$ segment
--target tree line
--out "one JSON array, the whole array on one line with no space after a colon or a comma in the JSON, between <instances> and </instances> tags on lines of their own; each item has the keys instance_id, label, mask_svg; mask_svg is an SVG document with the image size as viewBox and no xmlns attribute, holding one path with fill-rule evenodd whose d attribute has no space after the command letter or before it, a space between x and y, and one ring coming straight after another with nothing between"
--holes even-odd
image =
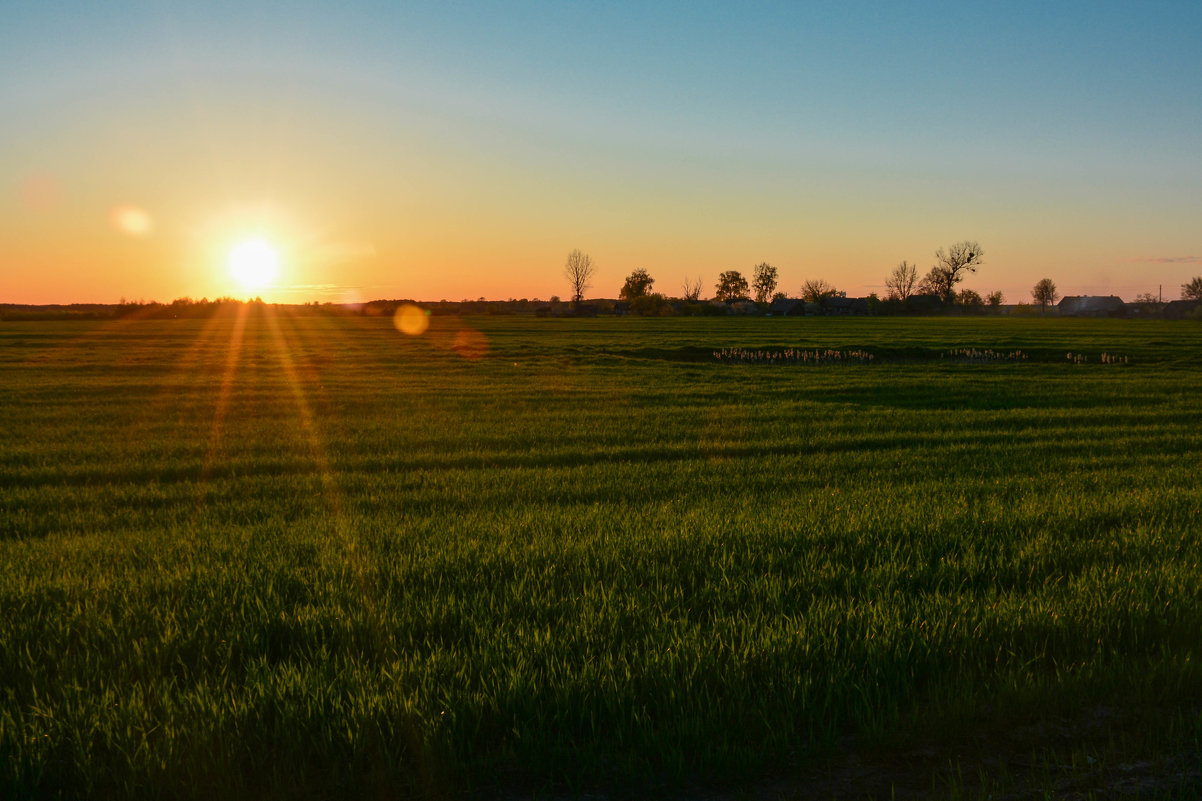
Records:
<instances>
[{"instance_id":1,"label":"tree line","mask_svg":"<svg viewBox=\"0 0 1202 801\"><path fill-rule=\"evenodd\" d=\"M944 306L960 305L969 309L999 308L1005 301L1003 292L995 291L983 296L971 289L957 290L957 285L984 264L984 250L976 241L964 240L936 251L934 264L920 280L917 266L903 259L885 278L886 296L883 300L874 293L867 300L904 305L912 298L923 296L935 298ZM728 303L753 300L761 305L788 296L778 291L779 275L778 269L764 261L753 268L751 282L738 270L726 270L720 274L714 288L713 300ZM630 303L633 311L660 307L670 299L652 290L656 280L645 268L636 268L626 279L619 292L619 300ZM575 249L569 255L564 272L571 285L573 302L581 302L597 270L591 257ZM807 279L802 284L798 299L819 304L828 298L847 295L824 279ZM1031 299L1044 311L1061 297L1053 279L1043 277L1031 290ZM703 281L698 277L684 279L679 299L688 302L700 302ZM1181 286L1181 299L1202 301L1202 277L1196 277ZM1146 300L1141 295L1136 301Z\"/></svg>"}]
</instances>

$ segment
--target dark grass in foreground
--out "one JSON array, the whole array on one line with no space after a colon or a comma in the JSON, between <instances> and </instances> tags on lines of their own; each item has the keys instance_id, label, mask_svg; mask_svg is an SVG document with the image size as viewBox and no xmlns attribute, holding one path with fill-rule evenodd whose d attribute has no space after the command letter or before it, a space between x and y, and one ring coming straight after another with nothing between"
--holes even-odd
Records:
<instances>
[{"instance_id":1,"label":"dark grass in foreground","mask_svg":"<svg viewBox=\"0 0 1202 801\"><path fill-rule=\"evenodd\" d=\"M901 755L919 739L941 760L981 733L1037 732L1006 752L1065 749L1037 727L1103 707L1138 723L1112 753L1196 747L1201 619L1202 325L1061 320L438 320L423 337L403 337L384 319L294 316L252 306L207 322L0 323L0 796L396 796L599 789L635 793L784 777L800 786L843 751ZM713 350L808 348L880 353L875 363L811 367L714 362ZM925 357L958 348L1031 352L1031 363L938 364ZM1129 364L1063 363L1068 352L1126 354Z\"/></svg>"}]
</instances>

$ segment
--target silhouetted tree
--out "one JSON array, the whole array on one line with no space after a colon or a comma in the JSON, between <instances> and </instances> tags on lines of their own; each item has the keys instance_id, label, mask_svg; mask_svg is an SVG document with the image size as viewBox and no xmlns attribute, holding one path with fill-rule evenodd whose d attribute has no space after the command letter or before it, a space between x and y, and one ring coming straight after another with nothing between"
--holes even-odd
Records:
<instances>
[{"instance_id":1,"label":"silhouetted tree","mask_svg":"<svg viewBox=\"0 0 1202 801\"><path fill-rule=\"evenodd\" d=\"M584 294L590 286L590 282L595 274L596 270L590 256L576 249L569 253L564 269L564 273L572 288L572 302L579 302L583 300Z\"/></svg>"},{"instance_id":2,"label":"silhouetted tree","mask_svg":"<svg viewBox=\"0 0 1202 801\"><path fill-rule=\"evenodd\" d=\"M839 294L835 287L823 279L808 279L803 284L801 290L801 296L804 301L817 303L828 297L833 297Z\"/></svg>"},{"instance_id":3,"label":"silhouetted tree","mask_svg":"<svg viewBox=\"0 0 1202 801\"><path fill-rule=\"evenodd\" d=\"M955 297L955 287L964 277L965 273L975 272L983 262L983 249L974 241L963 241L954 244L945 250L941 248L935 252L936 263L924 279L920 289L937 295L946 303L951 303Z\"/></svg>"},{"instance_id":4,"label":"silhouetted tree","mask_svg":"<svg viewBox=\"0 0 1202 801\"><path fill-rule=\"evenodd\" d=\"M1041 313L1046 310L1047 306L1056 302L1060 296L1054 282L1048 278L1044 278L1037 282L1031 291L1032 296L1035 302L1039 304L1041 308Z\"/></svg>"},{"instance_id":5,"label":"silhouetted tree","mask_svg":"<svg viewBox=\"0 0 1202 801\"><path fill-rule=\"evenodd\" d=\"M776 288L778 281L778 275L777 268L764 262L757 265L754 269L752 287L755 293L756 302L764 303L770 300Z\"/></svg>"},{"instance_id":6,"label":"silhouetted tree","mask_svg":"<svg viewBox=\"0 0 1202 801\"><path fill-rule=\"evenodd\" d=\"M889 293L888 298L903 301L912 295L917 281L917 267L905 260L895 267L891 274L884 280Z\"/></svg>"},{"instance_id":7,"label":"silhouetted tree","mask_svg":"<svg viewBox=\"0 0 1202 801\"><path fill-rule=\"evenodd\" d=\"M721 274L715 288L715 299L727 302L749 299L748 290L748 283L738 270L729 270Z\"/></svg>"},{"instance_id":8,"label":"silhouetted tree","mask_svg":"<svg viewBox=\"0 0 1202 801\"><path fill-rule=\"evenodd\" d=\"M988 306L994 309L998 309L1004 302L1004 295L1000 290L996 290L990 293L986 296L986 302Z\"/></svg>"},{"instance_id":9,"label":"silhouetted tree","mask_svg":"<svg viewBox=\"0 0 1202 801\"><path fill-rule=\"evenodd\" d=\"M979 293L970 289L961 290L957 295L957 302L968 310L976 312L982 311L984 307L984 301Z\"/></svg>"},{"instance_id":10,"label":"silhouetted tree","mask_svg":"<svg viewBox=\"0 0 1202 801\"><path fill-rule=\"evenodd\" d=\"M635 269L627 278L624 285L620 291L619 298L625 300L629 300L647 295L648 291L655 281L644 268Z\"/></svg>"},{"instance_id":11,"label":"silhouetted tree","mask_svg":"<svg viewBox=\"0 0 1202 801\"><path fill-rule=\"evenodd\" d=\"M1198 276L1181 286L1181 299L1188 300L1202 300L1202 276Z\"/></svg>"},{"instance_id":12,"label":"silhouetted tree","mask_svg":"<svg viewBox=\"0 0 1202 801\"><path fill-rule=\"evenodd\" d=\"M1139 307L1141 312L1146 313L1154 313L1160 310L1162 305L1159 293L1145 292L1137 295L1132 303Z\"/></svg>"},{"instance_id":13,"label":"silhouetted tree","mask_svg":"<svg viewBox=\"0 0 1202 801\"><path fill-rule=\"evenodd\" d=\"M937 295L942 298L941 288L942 284L942 279L936 267L932 267L928 273L924 276L917 286L916 293L922 295Z\"/></svg>"}]
</instances>

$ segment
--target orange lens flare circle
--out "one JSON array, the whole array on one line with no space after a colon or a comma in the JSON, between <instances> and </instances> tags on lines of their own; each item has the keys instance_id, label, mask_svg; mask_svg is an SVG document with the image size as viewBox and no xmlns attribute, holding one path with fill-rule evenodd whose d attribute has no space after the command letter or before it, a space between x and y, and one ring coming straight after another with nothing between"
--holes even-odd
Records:
<instances>
[{"instance_id":1,"label":"orange lens flare circle","mask_svg":"<svg viewBox=\"0 0 1202 801\"><path fill-rule=\"evenodd\" d=\"M487 353L489 348L487 339L481 332L465 328L458 331L455 336L452 347L460 357L471 360L476 360L484 357Z\"/></svg>"},{"instance_id":2,"label":"orange lens flare circle","mask_svg":"<svg viewBox=\"0 0 1202 801\"><path fill-rule=\"evenodd\" d=\"M393 322L398 331L410 336L419 336L426 332L429 326L429 315L427 311L413 304L402 304L395 312Z\"/></svg>"}]
</instances>

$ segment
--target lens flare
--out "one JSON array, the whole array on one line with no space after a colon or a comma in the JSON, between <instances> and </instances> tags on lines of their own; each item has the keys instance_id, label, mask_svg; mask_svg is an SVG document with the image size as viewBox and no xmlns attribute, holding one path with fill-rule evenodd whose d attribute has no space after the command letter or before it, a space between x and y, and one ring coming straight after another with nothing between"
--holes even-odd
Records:
<instances>
[{"instance_id":1,"label":"lens flare","mask_svg":"<svg viewBox=\"0 0 1202 801\"><path fill-rule=\"evenodd\" d=\"M393 322L398 331L411 336L418 336L426 332L429 326L429 317L428 312L413 304L406 303L398 307L394 315Z\"/></svg>"},{"instance_id":2,"label":"lens flare","mask_svg":"<svg viewBox=\"0 0 1202 801\"><path fill-rule=\"evenodd\" d=\"M128 205L117 205L110 212L109 219L114 228L121 232L134 237L142 237L148 235L153 230L153 221L149 214L136 206Z\"/></svg>"},{"instance_id":3,"label":"lens flare","mask_svg":"<svg viewBox=\"0 0 1202 801\"><path fill-rule=\"evenodd\" d=\"M488 342L486 338L481 332L471 329L464 328L459 330L455 335L452 347L458 355L465 359L476 360L484 357L488 351Z\"/></svg>"}]
</instances>

